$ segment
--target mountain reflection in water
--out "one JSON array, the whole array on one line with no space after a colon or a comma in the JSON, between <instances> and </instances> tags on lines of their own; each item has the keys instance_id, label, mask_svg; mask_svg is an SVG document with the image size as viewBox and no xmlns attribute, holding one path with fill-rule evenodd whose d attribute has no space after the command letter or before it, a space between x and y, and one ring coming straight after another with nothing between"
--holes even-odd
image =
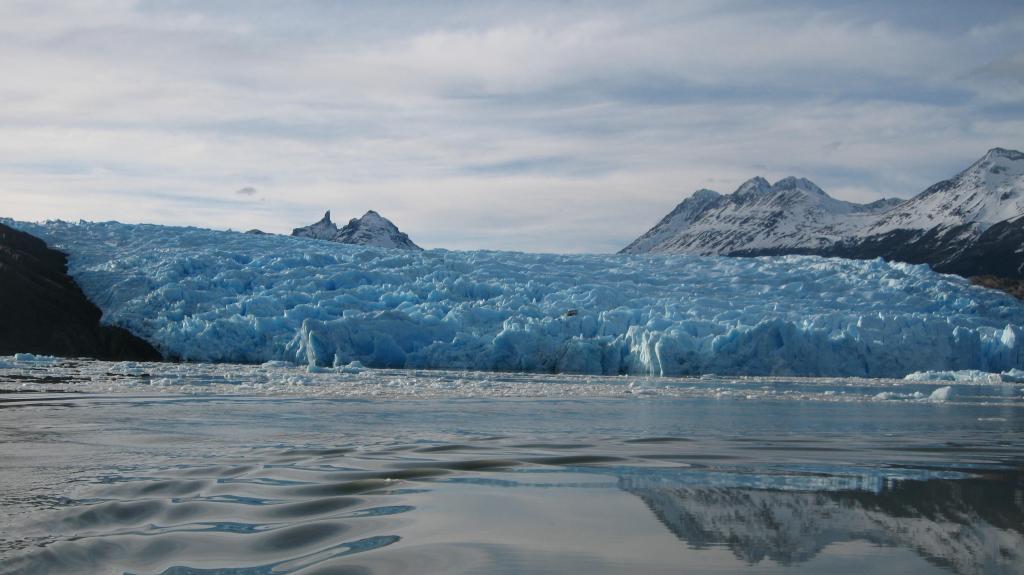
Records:
<instances>
[{"instance_id":1,"label":"mountain reflection in water","mask_svg":"<svg viewBox=\"0 0 1024 575\"><path fill-rule=\"evenodd\" d=\"M810 491L713 487L668 487L639 478L622 477L621 488L641 498L667 528L689 546L698 549L724 545L738 558L752 564L768 559L785 565L806 562L834 543L863 540L879 545L912 549L933 564L964 574L987 573L1024 573L1024 489L1016 472L1006 472L995 477L962 479L901 480L889 482L877 492L860 490Z\"/></svg>"}]
</instances>

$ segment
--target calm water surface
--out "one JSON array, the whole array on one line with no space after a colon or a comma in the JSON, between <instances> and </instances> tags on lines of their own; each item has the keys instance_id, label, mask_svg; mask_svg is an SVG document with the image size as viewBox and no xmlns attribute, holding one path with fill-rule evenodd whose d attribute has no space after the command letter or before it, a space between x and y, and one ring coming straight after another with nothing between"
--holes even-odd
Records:
<instances>
[{"instance_id":1,"label":"calm water surface","mask_svg":"<svg viewBox=\"0 0 1024 575\"><path fill-rule=\"evenodd\" d=\"M0 573L264 574L391 573L1024 573L1024 417L1019 406L1000 405L732 400L710 398L353 400L293 397L105 395L36 393L0 395Z\"/></svg>"}]
</instances>

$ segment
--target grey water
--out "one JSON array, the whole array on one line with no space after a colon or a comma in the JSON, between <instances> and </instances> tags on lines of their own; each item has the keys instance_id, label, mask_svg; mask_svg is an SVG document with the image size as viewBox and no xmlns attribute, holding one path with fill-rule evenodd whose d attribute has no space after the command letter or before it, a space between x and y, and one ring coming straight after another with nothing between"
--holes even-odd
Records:
<instances>
[{"instance_id":1,"label":"grey water","mask_svg":"<svg viewBox=\"0 0 1024 575\"><path fill-rule=\"evenodd\" d=\"M0 395L0 573L213 575L409 573L1024 573L1024 413L1019 405L738 400L709 397L354 399L293 396L16 393Z\"/></svg>"}]
</instances>

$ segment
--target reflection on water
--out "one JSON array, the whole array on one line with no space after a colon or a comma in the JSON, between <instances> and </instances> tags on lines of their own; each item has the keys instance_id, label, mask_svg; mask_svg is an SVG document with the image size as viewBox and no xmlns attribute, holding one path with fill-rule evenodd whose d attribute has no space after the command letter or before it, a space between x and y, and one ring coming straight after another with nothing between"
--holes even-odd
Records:
<instances>
[{"instance_id":1,"label":"reflection on water","mask_svg":"<svg viewBox=\"0 0 1024 575\"><path fill-rule=\"evenodd\" d=\"M632 402L333 402L64 397L8 409L0 426L0 486L0 573L112 573L161 574L492 573L867 572L1024 573L1024 490L1020 417L1004 409L994 425L983 408L885 410L881 419L860 408L787 407L672 401L644 404Z\"/></svg>"},{"instance_id":2,"label":"reflection on water","mask_svg":"<svg viewBox=\"0 0 1024 575\"><path fill-rule=\"evenodd\" d=\"M911 549L933 563L959 573L1024 573L1024 506L1016 473L996 478L956 480L896 481L876 493L865 491L793 491L686 487L644 486L644 482L624 477L624 489L640 497L664 525L688 545L699 550L722 544L742 560L752 564L769 560L785 565L806 562L836 543L861 540L880 545Z\"/></svg>"}]
</instances>

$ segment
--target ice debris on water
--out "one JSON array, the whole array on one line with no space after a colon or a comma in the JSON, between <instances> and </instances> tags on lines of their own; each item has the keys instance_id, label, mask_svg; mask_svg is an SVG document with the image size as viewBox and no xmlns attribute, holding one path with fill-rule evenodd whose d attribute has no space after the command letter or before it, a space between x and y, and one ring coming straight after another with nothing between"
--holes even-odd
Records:
<instances>
[{"instance_id":1,"label":"ice debris on water","mask_svg":"<svg viewBox=\"0 0 1024 575\"><path fill-rule=\"evenodd\" d=\"M32 354L33 353L16 353L13 357L14 362L23 363L27 363L45 365L50 365L55 364L61 361L59 358L53 356Z\"/></svg>"},{"instance_id":2,"label":"ice debris on water","mask_svg":"<svg viewBox=\"0 0 1024 575\"><path fill-rule=\"evenodd\" d=\"M942 402L950 400L955 396L954 387L950 386L944 386L933 391L929 397L930 401Z\"/></svg>"},{"instance_id":3,"label":"ice debris on water","mask_svg":"<svg viewBox=\"0 0 1024 575\"><path fill-rule=\"evenodd\" d=\"M677 398L705 398L724 402L743 401L804 401L841 402L886 401L942 404L946 402L929 400L939 385L896 379L774 376L710 377L601 376L568 374L508 373L440 370L378 369L349 364L332 368L271 362L265 364L108 362L84 359L64 360L51 364L16 362L12 356L0 356L0 391L73 391L102 393L288 396L359 399L433 399L456 398L612 398L644 401ZM958 383L946 400L954 402L1024 407L1024 383L976 383Z\"/></svg>"},{"instance_id":4,"label":"ice debris on water","mask_svg":"<svg viewBox=\"0 0 1024 575\"><path fill-rule=\"evenodd\" d=\"M260 363L279 360L317 368L363 365L373 368L432 368L637 375L754 374L899 377L925 370L979 370L993 373L1024 368L1024 306L1007 294L971 287L964 279L932 273L926 266L797 256L754 258L524 254L505 252L400 251L270 235L263 236L201 229L112 223L13 223L70 255L70 273L104 313L104 321L128 328L172 358L195 361Z\"/></svg>"},{"instance_id":5,"label":"ice debris on water","mask_svg":"<svg viewBox=\"0 0 1024 575\"><path fill-rule=\"evenodd\" d=\"M931 371L910 373L903 378L908 381L943 381L973 383L1024 383L1024 370L1012 369L1001 373L992 373L976 370L942 371Z\"/></svg>"},{"instance_id":6,"label":"ice debris on water","mask_svg":"<svg viewBox=\"0 0 1024 575\"><path fill-rule=\"evenodd\" d=\"M871 399L884 401L893 400L921 400L930 397L919 391L915 391L911 392L907 391L902 392L892 391L885 391L874 395Z\"/></svg>"}]
</instances>

